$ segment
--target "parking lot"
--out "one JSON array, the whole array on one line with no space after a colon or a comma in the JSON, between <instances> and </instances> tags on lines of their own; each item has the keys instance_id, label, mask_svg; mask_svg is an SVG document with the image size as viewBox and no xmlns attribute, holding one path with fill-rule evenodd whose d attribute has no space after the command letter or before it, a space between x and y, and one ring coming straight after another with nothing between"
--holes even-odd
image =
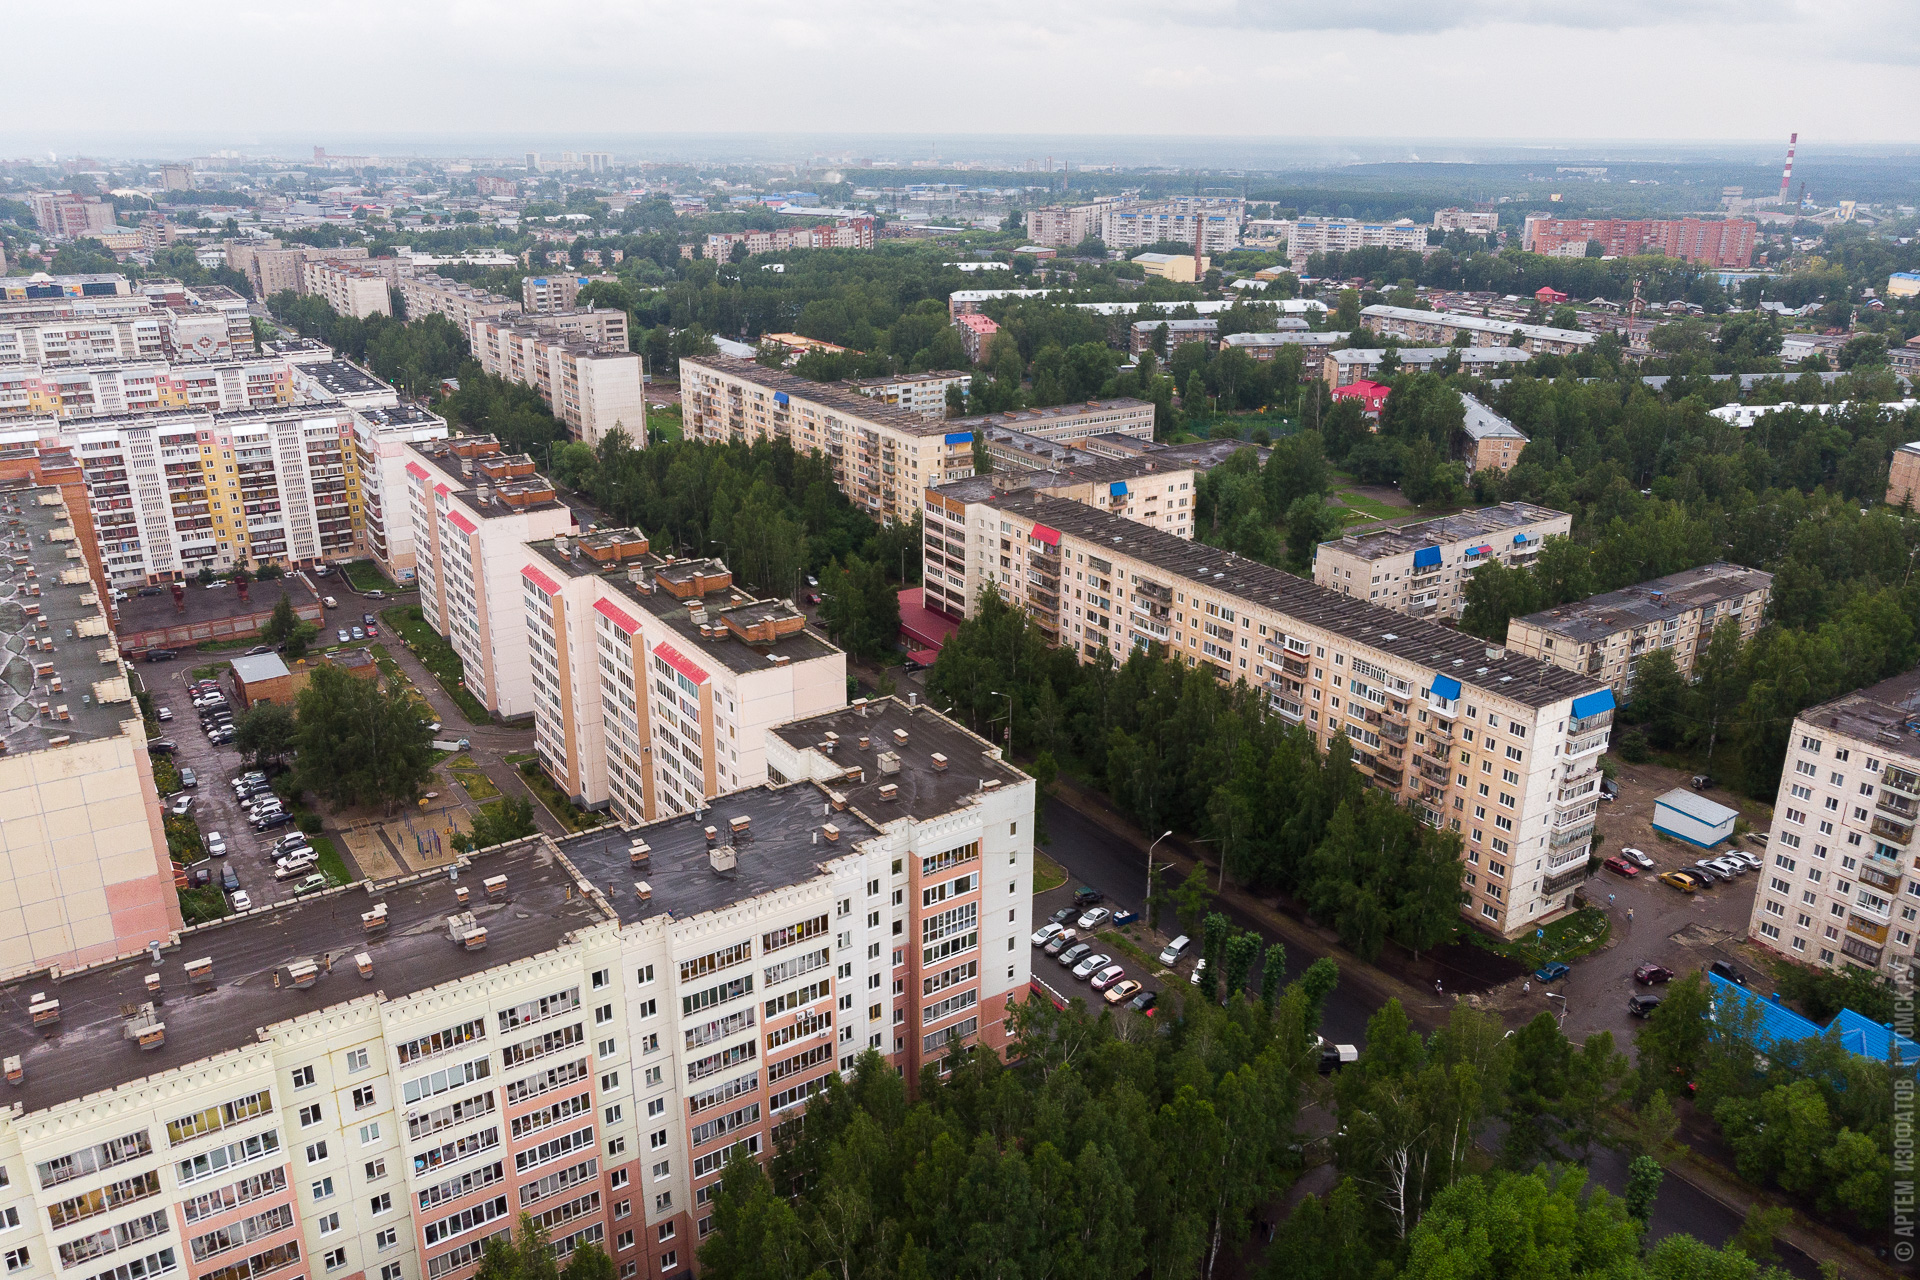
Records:
<instances>
[{"instance_id":1,"label":"parking lot","mask_svg":"<svg viewBox=\"0 0 1920 1280\"><path fill-rule=\"evenodd\" d=\"M1109 920L1091 930L1077 930L1094 947L1094 953L1107 955L1124 969L1124 980L1132 980L1158 995L1176 974L1157 963L1157 957L1166 939L1152 940L1144 921L1117 927ZM1042 948L1035 947L1031 959L1033 975L1061 998L1085 1000L1091 1010L1105 1009L1104 992L1092 989L1092 974L1076 979L1071 968L1060 966L1057 957L1045 955ZM1050 922L1058 911L1075 906L1074 896L1084 883L1070 878L1064 884L1034 896L1033 923L1036 930ZM1188 971L1199 948L1194 945L1176 968ZM1115 938L1123 939L1144 954L1151 963L1144 963ZM1123 909L1103 895L1098 905L1110 910ZM1068 928L1076 928L1081 909L1064 922Z\"/></svg>"},{"instance_id":2,"label":"parking lot","mask_svg":"<svg viewBox=\"0 0 1920 1280\"><path fill-rule=\"evenodd\" d=\"M1604 869L1586 883L1588 901L1611 914L1612 932L1604 949L1573 962L1571 975L1550 987L1532 980L1528 992L1505 991L1510 1010L1526 1018L1543 1009L1559 1014L1561 1001L1546 997L1549 990L1565 997L1565 1030L1576 1042L1592 1031L1609 1030L1618 1041L1629 1039L1638 1022L1627 1010L1627 1001L1635 992L1659 994L1659 988L1636 985L1632 975L1637 966L1651 961L1681 975L1703 968L1715 960L1727 960L1744 973L1757 993L1773 989L1763 954L1745 942L1757 879L1763 872L1750 872L1689 895L1659 882L1659 872L1690 867L1699 858L1737 848L1765 859L1765 846L1743 838L1710 852L1655 834L1652 824L1655 801L1672 788L1688 786L1688 776L1653 764L1620 764L1618 769L1619 799L1602 805L1599 822L1602 855L1616 855L1623 845L1639 848L1657 864L1632 879ZM1700 794L1739 811L1756 832L1771 827L1771 808L1717 786Z\"/></svg>"}]
</instances>

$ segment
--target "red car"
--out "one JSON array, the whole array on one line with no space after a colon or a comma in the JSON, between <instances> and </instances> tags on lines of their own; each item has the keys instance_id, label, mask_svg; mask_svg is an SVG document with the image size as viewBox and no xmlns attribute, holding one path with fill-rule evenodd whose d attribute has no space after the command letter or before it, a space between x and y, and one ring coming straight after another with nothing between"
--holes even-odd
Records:
<instances>
[{"instance_id":1,"label":"red car","mask_svg":"<svg viewBox=\"0 0 1920 1280\"><path fill-rule=\"evenodd\" d=\"M1651 985L1669 982L1675 975L1668 969L1655 963L1646 963L1638 967L1634 972L1633 977L1636 982L1645 985Z\"/></svg>"},{"instance_id":2,"label":"red car","mask_svg":"<svg viewBox=\"0 0 1920 1280\"><path fill-rule=\"evenodd\" d=\"M1605 869L1630 878L1637 877L1641 870L1630 862L1619 856L1609 856L1603 863Z\"/></svg>"}]
</instances>

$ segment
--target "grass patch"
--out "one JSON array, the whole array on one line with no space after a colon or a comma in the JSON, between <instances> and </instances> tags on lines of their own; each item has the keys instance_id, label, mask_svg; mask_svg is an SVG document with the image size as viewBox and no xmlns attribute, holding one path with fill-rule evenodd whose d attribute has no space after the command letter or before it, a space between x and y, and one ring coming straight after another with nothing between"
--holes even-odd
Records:
<instances>
[{"instance_id":1,"label":"grass patch","mask_svg":"<svg viewBox=\"0 0 1920 1280\"><path fill-rule=\"evenodd\" d=\"M667 404L648 403L646 413L647 430L650 434L657 433L664 441L678 441L684 437L684 429L681 405L678 401Z\"/></svg>"},{"instance_id":2,"label":"grass patch","mask_svg":"<svg viewBox=\"0 0 1920 1280\"><path fill-rule=\"evenodd\" d=\"M520 774L528 787L552 816L571 832L578 832L602 825L605 820L599 815L576 806L560 791L536 760L523 762L519 767Z\"/></svg>"},{"instance_id":3,"label":"grass patch","mask_svg":"<svg viewBox=\"0 0 1920 1280\"><path fill-rule=\"evenodd\" d=\"M498 798L501 794L500 790L484 773L477 769L463 769L457 767L449 770L453 776L466 791L469 797L477 801L484 801Z\"/></svg>"},{"instance_id":4,"label":"grass patch","mask_svg":"<svg viewBox=\"0 0 1920 1280\"><path fill-rule=\"evenodd\" d=\"M209 679L216 678L222 672L231 668L230 662L221 661L200 666L193 668L191 674L194 679Z\"/></svg>"},{"instance_id":5,"label":"grass patch","mask_svg":"<svg viewBox=\"0 0 1920 1280\"><path fill-rule=\"evenodd\" d=\"M445 691L455 702L470 724L482 726L491 724L491 718L478 698L463 686L464 664L449 643L425 623L417 606L396 606L381 612L382 621L404 640L408 647L435 677Z\"/></svg>"},{"instance_id":6,"label":"grass patch","mask_svg":"<svg viewBox=\"0 0 1920 1280\"><path fill-rule=\"evenodd\" d=\"M211 653L250 649L265 642L257 632L253 635L228 640L203 642L194 646L198 652Z\"/></svg>"},{"instance_id":7,"label":"grass patch","mask_svg":"<svg viewBox=\"0 0 1920 1280\"><path fill-rule=\"evenodd\" d=\"M1341 490L1334 495L1340 503L1351 509L1365 514L1375 519L1384 520L1410 514L1408 509L1394 507L1378 500L1351 490Z\"/></svg>"},{"instance_id":8,"label":"grass patch","mask_svg":"<svg viewBox=\"0 0 1920 1280\"><path fill-rule=\"evenodd\" d=\"M367 646L375 658L377 666L391 686L405 683L405 678L397 663L383 644L377 642Z\"/></svg>"},{"instance_id":9,"label":"grass patch","mask_svg":"<svg viewBox=\"0 0 1920 1280\"><path fill-rule=\"evenodd\" d=\"M354 878L330 837L312 836L309 841L317 856L316 870L326 875L331 888L351 883Z\"/></svg>"},{"instance_id":10,"label":"grass patch","mask_svg":"<svg viewBox=\"0 0 1920 1280\"><path fill-rule=\"evenodd\" d=\"M1492 937L1469 925L1462 925L1460 935L1473 944L1522 963L1530 969L1537 969L1552 961L1569 962L1597 951L1605 945L1610 934L1612 922L1607 912L1595 907L1586 907L1542 927L1540 937L1530 934L1511 940L1502 940Z\"/></svg>"},{"instance_id":11,"label":"grass patch","mask_svg":"<svg viewBox=\"0 0 1920 1280\"><path fill-rule=\"evenodd\" d=\"M536 760L537 756L535 752L517 752L508 754L504 758L504 763L518 765L528 761Z\"/></svg>"},{"instance_id":12,"label":"grass patch","mask_svg":"<svg viewBox=\"0 0 1920 1280\"><path fill-rule=\"evenodd\" d=\"M341 571L350 585L362 592L375 589L391 592L398 591L397 585L383 575L371 560L357 560L341 565Z\"/></svg>"},{"instance_id":13,"label":"grass patch","mask_svg":"<svg viewBox=\"0 0 1920 1280\"><path fill-rule=\"evenodd\" d=\"M177 892L184 922L188 925L202 924L221 918L230 913L230 908L217 880L204 887L181 889Z\"/></svg>"},{"instance_id":14,"label":"grass patch","mask_svg":"<svg viewBox=\"0 0 1920 1280\"><path fill-rule=\"evenodd\" d=\"M1064 885L1069 877L1067 872L1055 862L1036 850L1034 856L1034 878L1033 891L1036 895Z\"/></svg>"},{"instance_id":15,"label":"grass patch","mask_svg":"<svg viewBox=\"0 0 1920 1280\"><path fill-rule=\"evenodd\" d=\"M1100 944L1112 947L1115 952L1125 955L1141 968L1142 974L1153 974L1163 970L1156 957L1151 955L1123 933L1116 930L1101 930L1095 936Z\"/></svg>"}]
</instances>

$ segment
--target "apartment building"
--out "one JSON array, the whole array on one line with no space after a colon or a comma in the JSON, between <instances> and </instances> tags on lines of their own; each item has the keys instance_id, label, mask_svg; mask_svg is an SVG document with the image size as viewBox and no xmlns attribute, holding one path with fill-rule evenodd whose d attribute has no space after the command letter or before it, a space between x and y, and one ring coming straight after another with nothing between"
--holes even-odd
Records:
<instances>
[{"instance_id":1,"label":"apartment building","mask_svg":"<svg viewBox=\"0 0 1920 1280\"><path fill-rule=\"evenodd\" d=\"M1891 506L1920 507L1920 440L1897 446L1891 453L1886 503Z\"/></svg>"},{"instance_id":2,"label":"apartment building","mask_svg":"<svg viewBox=\"0 0 1920 1280\"><path fill-rule=\"evenodd\" d=\"M70 419L187 409L217 410L277 407L296 399L293 374L287 362L274 356L240 360L174 363L163 360L122 360L111 358L81 362L0 365L0 419L31 417Z\"/></svg>"},{"instance_id":3,"label":"apartment building","mask_svg":"<svg viewBox=\"0 0 1920 1280\"><path fill-rule=\"evenodd\" d=\"M574 309L579 294L589 283L597 282L618 283L618 277L610 275L544 275L524 277L522 281L522 308L528 314L542 314Z\"/></svg>"},{"instance_id":4,"label":"apartment building","mask_svg":"<svg viewBox=\"0 0 1920 1280\"><path fill-rule=\"evenodd\" d=\"M1198 243L1202 254L1226 253L1239 247L1246 202L1238 198L1178 197L1146 202L1117 201L1100 203L1100 237L1110 250L1140 249L1161 242Z\"/></svg>"},{"instance_id":5,"label":"apartment building","mask_svg":"<svg viewBox=\"0 0 1920 1280\"><path fill-rule=\"evenodd\" d=\"M0 790L7 798L6 840L0 866L0 972L9 978L45 967L112 962L178 930L182 922L141 715L80 542L87 512L71 513L63 489L10 480L0 485L0 534L7 548L10 608L0 619L0 642L13 657L8 682L0 690Z\"/></svg>"},{"instance_id":6,"label":"apartment building","mask_svg":"<svg viewBox=\"0 0 1920 1280\"><path fill-rule=\"evenodd\" d=\"M507 455L493 436L462 435L413 443L406 468L408 520L411 526L420 603L424 619L451 644L463 661L467 686L493 714L509 719L533 714L533 687L528 656L528 633L522 616L520 571L526 561L524 543L571 533L575 516L526 454Z\"/></svg>"},{"instance_id":7,"label":"apartment building","mask_svg":"<svg viewBox=\"0 0 1920 1280\"><path fill-rule=\"evenodd\" d=\"M1525 364L1531 355L1521 348L1505 346L1449 347L1401 347L1393 349L1401 370L1407 372L1432 372L1457 360L1457 367L1473 376L1495 377L1501 364ZM1321 377L1331 389L1345 386L1357 381L1378 381L1383 377L1382 364L1388 352L1388 348L1348 348L1324 353L1321 360Z\"/></svg>"},{"instance_id":8,"label":"apartment building","mask_svg":"<svg viewBox=\"0 0 1920 1280\"><path fill-rule=\"evenodd\" d=\"M769 724L846 705L845 654L811 631L791 600L760 596L736 584L732 573L720 559L675 559L651 554L646 536L634 529L611 529L526 544L517 619L528 635L537 753L550 775L582 807L605 808L628 824L695 810L713 796L766 780L765 730ZM514 623L511 598L498 596L495 632Z\"/></svg>"},{"instance_id":9,"label":"apartment building","mask_svg":"<svg viewBox=\"0 0 1920 1280\"><path fill-rule=\"evenodd\" d=\"M1767 852L1768 865L1759 875L1749 928L1750 940L1800 963L1841 971L1856 967L1898 981L1914 965L1915 935L1920 926L1920 896L1910 854L1920 813L1920 741L1914 727L1920 704L1920 671L1911 671L1800 712L1792 724Z\"/></svg>"},{"instance_id":10,"label":"apartment building","mask_svg":"<svg viewBox=\"0 0 1920 1280\"><path fill-rule=\"evenodd\" d=\"M262 241L229 240L225 245L227 267L247 277L255 298L263 300L284 290L302 291L304 287L303 269L306 263L322 260L345 261L364 261L370 256L364 246L343 246L328 248L298 245L287 246L275 238Z\"/></svg>"},{"instance_id":11,"label":"apartment building","mask_svg":"<svg viewBox=\"0 0 1920 1280\"><path fill-rule=\"evenodd\" d=\"M997 323L976 311L962 313L952 320L960 332L963 348L970 362L977 365L982 363L993 337L999 330Z\"/></svg>"},{"instance_id":12,"label":"apartment building","mask_svg":"<svg viewBox=\"0 0 1920 1280\"><path fill-rule=\"evenodd\" d=\"M1296 273L1304 270L1310 255L1376 247L1418 252L1425 252L1427 229L1405 218L1392 222L1369 222L1355 219L1304 216L1297 219L1288 234L1289 263Z\"/></svg>"},{"instance_id":13,"label":"apartment building","mask_svg":"<svg viewBox=\"0 0 1920 1280\"><path fill-rule=\"evenodd\" d=\"M1133 322L1129 330L1129 350L1135 356L1156 348L1163 328L1165 332L1165 350L1159 354L1169 355L1180 346L1190 342L1214 345L1219 321L1209 318L1191 319L1143 320Z\"/></svg>"},{"instance_id":14,"label":"apartment building","mask_svg":"<svg viewBox=\"0 0 1920 1280\"><path fill-rule=\"evenodd\" d=\"M1037 245L1071 249L1091 236L1101 235L1101 203L1066 206L1049 206L1028 210L1027 216L1028 237Z\"/></svg>"},{"instance_id":15,"label":"apartment building","mask_svg":"<svg viewBox=\"0 0 1920 1280\"><path fill-rule=\"evenodd\" d=\"M1395 336L1405 340L1451 345L1456 337L1465 334L1471 347L1497 346L1521 349L1531 354L1572 354L1591 346L1596 337L1592 333L1473 316L1376 304L1362 309L1363 322L1376 333Z\"/></svg>"},{"instance_id":16,"label":"apartment building","mask_svg":"<svg viewBox=\"0 0 1920 1280\"><path fill-rule=\"evenodd\" d=\"M1432 228L1445 232L1461 231L1473 234L1492 234L1498 231L1498 213L1493 211L1472 211L1451 207L1434 211Z\"/></svg>"},{"instance_id":17,"label":"apartment building","mask_svg":"<svg viewBox=\"0 0 1920 1280\"><path fill-rule=\"evenodd\" d=\"M415 444L448 437L446 421L415 405L358 407L352 413L361 525L364 547L391 580L401 584L415 581L418 552L407 494L411 488L407 471Z\"/></svg>"},{"instance_id":18,"label":"apartment building","mask_svg":"<svg viewBox=\"0 0 1920 1280\"><path fill-rule=\"evenodd\" d=\"M445 315L457 325L463 334L471 334L474 320L519 311L519 304L504 296L473 288L429 272L404 278L398 284L408 320L419 320L430 314Z\"/></svg>"},{"instance_id":19,"label":"apartment building","mask_svg":"<svg viewBox=\"0 0 1920 1280\"><path fill-rule=\"evenodd\" d=\"M68 192L33 192L28 194L27 202L41 231L54 239L77 239L96 232L112 232L117 225L114 206L95 195L84 195Z\"/></svg>"},{"instance_id":20,"label":"apartment building","mask_svg":"<svg viewBox=\"0 0 1920 1280\"><path fill-rule=\"evenodd\" d=\"M0 278L0 302L42 301L64 298L128 296L133 293L132 283L125 276L115 273L72 273L56 275L41 272L28 276Z\"/></svg>"},{"instance_id":21,"label":"apartment building","mask_svg":"<svg viewBox=\"0 0 1920 1280\"><path fill-rule=\"evenodd\" d=\"M1743 642L1751 638L1763 622L1771 593L1772 574L1724 562L1717 562L1509 621L1508 648L1606 682L1623 703L1631 696L1637 661L1657 649L1668 649L1681 675L1690 679L1699 654L1716 626L1735 625Z\"/></svg>"},{"instance_id":22,"label":"apartment building","mask_svg":"<svg viewBox=\"0 0 1920 1280\"><path fill-rule=\"evenodd\" d=\"M1460 397L1464 408L1463 422L1452 443L1451 456L1465 464L1468 478L1484 468L1503 472L1512 469L1530 439L1509 421L1472 396L1462 393Z\"/></svg>"},{"instance_id":23,"label":"apartment building","mask_svg":"<svg viewBox=\"0 0 1920 1280\"><path fill-rule=\"evenodd\" d=\"M1589 241L1599 242L1605 255L1615 257L1656 254L1725 269L1746 269L1750 266L1758 227L1754 221L1743 219L1709 220L1690 218L1671 220L1589 219L1557 218L1547 214L1528 214L1523 225L1522 247L1530 252L1559 257L1584 257Z\"/></svg>"},{"instance_id":24,"label":"apartment building","mask_svg":"<svg viewBox=\"0 0 1920 1280\"><path fill-rule=\"evenodd\" d=\"M184 287L170 281L171 293L76 297L68 295L0 302L0 364L53 364L92 360L202 360L246 358L257 354L244 299L219 286Z\"/></svg>"},{"instance_id":25,"label":"apartment building","mask_svg":"<svg viewBox=\"0 0 1920 1280\"><path fill-rule=\"evenodd\" d=\"M469 326L469 336L478 359L506 368L515 357L507 351L508 344L515 340L527 341L537 335L552 340L585 343L603 351L624 353L630 347L628 314L616 308L588 308L529 315L507 313L500 316L476 318Z\"/></svg>"},{"instance_id":26,"label":"apartment building","mask_svg":"<svg viewBox=\"0 0 1920 1280\"><path fill-rule=\"evenodd\" d=\"M1515 937L1568 910L1585 875L1615 695L1598 681L1327 589L1281 571L1081 504L1029 491L994 495L967 533L1007 541L1009 565L1003 592L1025 608L1043 633L1083 661L1122 660L1135 648L1157 646L1224 681L1243 681L1267 694L1270 708L1326 748L1337 734L1349 739L1355 764L1373 784L1414 808L1424 822L1459 833L1466 863L1464 915L1480 927Z\"/></svg>"},{"instance_id":27,"label":"apartment building","mask_svg":"<svg viewBox=\"0 0 1920 1280\"><path fill-rule=\"evenodd\" d=\"M949 390L957 387L964 396L970 389L972 374L948 370L847 381L846 385L858 393L905 410L929 421L940 421L946 419Z\"/></svg>"},{"instance_id":28,"label":"apartment building","mask_svg":"<svg viewBox=\"0 0 1920 1280\"><path fill-rule=\"evenodd\" d=\"M923 560L924 602L928 608L956 617L967 617L983 586L994 582L1004 595L1010 593L1013 572L1011 538L995 536L994 499L1009 492L1033 492L1072 502L1160 530L1183 540L1192 536L1197 470L1156 455L1131 458L1092 458L1048 470L1015 467L928 489L923 524Z\"/></svg>"},{"instance_id":29,"label":"apartment building","mask_svg":"<svg viewBox=\"0 0 1920 1280\"><path fill-rule=\"evenodd\" d=\"M390 316L392 312L388 278L382 271L364 262L318 259L302 263L302 292L322 298L340 315L363 319L376 314Z\"/></svg>"},{"instance_id":30,"label":"apartment building","mask_svg":"<svg viewBox=\"0 0 1920 1280\"><path fill-rule=\"evenodd\" d=\"M1244 351L1253 359L1263 361L1272 360L1283 348L1296 347L1301 350L1301 382L1320 375L1322 357L1337 343L1347 341L1352 333L1344 331L1313 332L1290 330L1277 330L1272 332L1231 334L1219 340L1219 350L1237 349Z\"/></svg>"},{"instance_id":31,"label":"apartment building","mask_svg":"<svg viewBox=\"0 0 1920 1280\"><path fill-rule=\"evenodd\" d=\"M1045 440L1070 444L1102 435L1152 441L1155 409L1151 402L1122 397L1109 400L1012 411L953 419L946 424L951 431L983 432L995 427L1015 430Z\"/></svg>"},{"instance_id":32,"label":"apartment building","mask_svg":"<svg viewBox=\"0 0 1920 1280\"><path fill-rule=\"evenodd\" d=\"M718 356L682 359L680 377L684 427L689 438L722 441L786 440L800 453L817 451L827 459L838 487L857 506L878 519L910 522L921 506L924 487L973 475L972 442L975 418L938 423L847 390L843 385L810 381L745 360Z\"/></svg>"},{"instance_id":33,"label":"apartment building","mask_svg":"<svg viewBox=\"0 0 1920 1280\"><path fill-rule=\"evenodd\" d=\"M866 217L857 217L809 227L793 227L725 233L710 233L703 244L706 258L726 262L736 247L743 247L748 255L802 249L856 248L872 249L875 237L874 219Z\"/></svg>"},{"instance_id":34,"label":"apartment building","mask_svg":"<svg viewBox=\"0 0 1920 1280\"><path fill-rule=\"evenodd\" d=\"M1464 608L1464 584L1481 564L1497 560L1513 567L1533 564L1546 538L1570 534L1571 515L1519 501L1409 524L1361 526L1338 539L1318 544L1313 565L1314 584L1357 599L1363 591L1368 602L1413 617L1458 618Z\"/></svg>"}]
</instances>

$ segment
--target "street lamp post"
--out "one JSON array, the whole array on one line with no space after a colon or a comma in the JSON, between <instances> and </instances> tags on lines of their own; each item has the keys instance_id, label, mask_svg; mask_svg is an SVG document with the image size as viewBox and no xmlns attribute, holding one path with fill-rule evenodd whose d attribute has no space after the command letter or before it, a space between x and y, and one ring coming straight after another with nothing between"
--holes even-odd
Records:
<instances>
[{"instance_id":1,"label":"street lamp post","mask_svg":"<svg viewBox=\"0 0 1920 1280\"><path fill-rule=\"evenodd\" d=\"M1013 704L1013 694L999 691L990 691L991 696L1000 696L1008 699L1007 724L1005 733L1007 755L1011 756L1011 744Z\"/></svg>"},{"instance_id":2,"label":"street lamp post","mask_svg":"<svg viewBox=\"0 0 1920 1280\"><path fill-rule=\"evenodd\" d=\"M1150 902L1153 892L1153 853L1159 843L1173 834L1170 829L1162 833L1150 846L1147 861L1147 872L1146 897L1142 903Z\"/></svg>"}]
</instances>

